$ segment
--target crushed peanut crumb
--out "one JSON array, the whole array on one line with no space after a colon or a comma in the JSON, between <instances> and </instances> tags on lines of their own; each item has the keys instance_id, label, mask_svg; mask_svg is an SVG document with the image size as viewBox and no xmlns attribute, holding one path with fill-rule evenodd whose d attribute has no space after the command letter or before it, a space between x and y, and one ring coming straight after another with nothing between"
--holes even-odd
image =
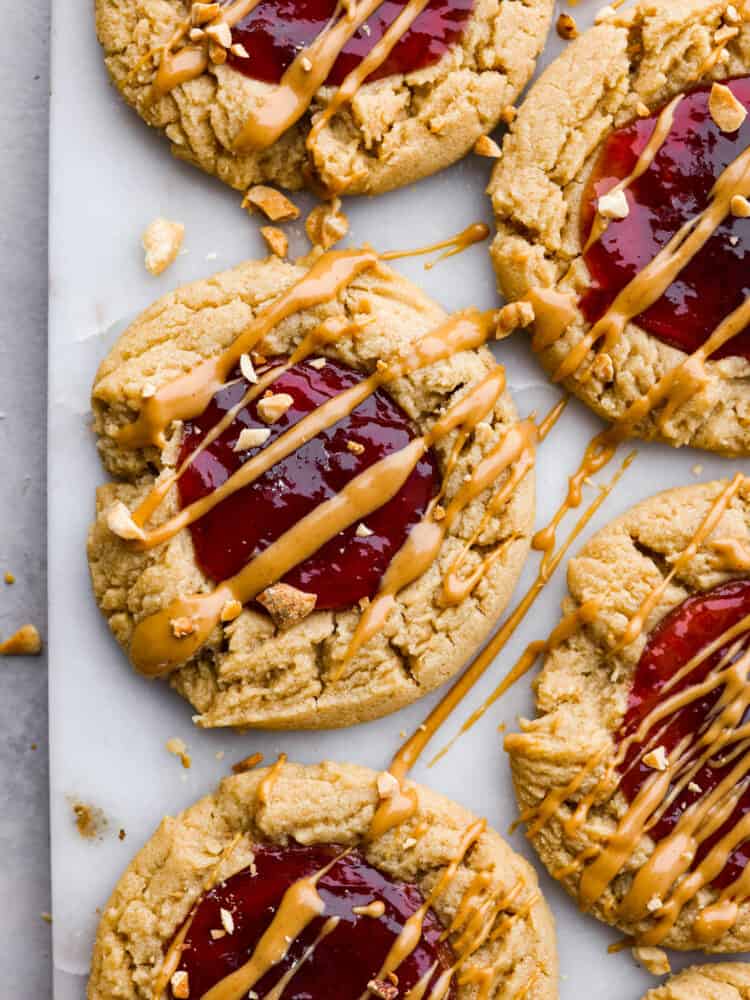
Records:
<instances>
[{"instance_id":1,"label":"crushed peanut crumb","mask_svg":"<svg viewBox=\"0 0 750 1000\"><path fill-rule=\"evenodd\" d=\"M699 794L702 793L702 789L700 785L694 781L690 781L687 787L689 791Z\"/></svg>"},{"instance_id":2,"label":"crushed peanut crumb","mask_svg":"<svg viewBox=\"0 0 750 1000\"><path fill-rule=\"evenodd\" d=\"M327 359L322 357L312 359L308 362L310 366L317 370L321 370L325 367L327 363Z\"/></svg>"},{"instance_id":3,"label":"crushed peanut crumb","mask_svg":"<svg viewBox=\"0 0 750 1000\"><path fill-rule=\"evenodd\" d=\"M97 807L81 802L75 801L71 803L77 832L83 839L92 840L100 836L107 827L108 822L103 811Z\"/></svg>"},{"instance_id":4,"label":"crushed peanut crumb","mask_svg":"<svg viewBox=\"0 0 750 1000\"><path fill-rule=\"evenodd\" d=\"M372 536L375 533L370 529L363 523L359 523L354 534L358 537L364 538Z\"/></svg>"},{"instance_id":5,"label":"crushed peanut crumb","mask_svg":"<svg viewBox=\"0 0 750 1000\"><path fill-rule=\"evenodd\" d=\"M142 245L145 252L144 264L147 270L154 276L160 275L176 258L183 241L185 229L182 224L159 217L151 222L142 235Z\"/></svg>"},{"instance_id":6,"label":"crushed peanut crumb","mask_svg":"<svg viewBox=\"0 0 750 1000\"><path fill-rule=\"evenodd\" d=\"M649 899L646 905L649 912L655 912L662 908L663 904L662 899L657 895L655 895Z\"/></svg>"},{"instance_id":7,"label":"crushed peanut crumb","mask_svg":"<svg viewBox=\"0 0 750 1000\"><path fill-rule=\"evenodd\" d=\"M476 141L473 148L474 153L481 156L494 159L500 158L502 154L500 147L492 138L486 135L482 135Z\"/></svg>"},{"instance_id":8,"label":"crushed peanut crumb","mask_svg":"<svg viewBox=\"0 0 750 1000\"><path fill-rule=\"evenodd\" d=\"M662 772L667 769L668 763L665 747L660 745L653 750L643 755L643 763L647 766L655 770Z\"/></svg>"},{"instance_id":9,"label":"crushed peanut crumb","mask_svg":"<svg viewBox=\"0 0 750 1000\"><path fill-rule=\"evenodd\" d=\"M220 908L220 916L223 927L227 934L232 935L235 929L234 919L230 911L224 908Z\"/></svg>"},{"instance_id":10,"label":"crushed peanut crumb","mask_svg":"<svg viewBox=\"0 0 750 1000\"><path fill-rule=\"evenodd\" d=\"M211 929L210 933L212 940L218 940L226 936L226 931L222 929Z\"/></svg>"},{"instance_id":11,"label":"crushed peanut crumb","mask_svg":"<svg viewBox=\"0 0 750 1000\"><path fill-rule=\"evenodd\" d=\"M257 412L259 417L267 424L273 424L285 414L294 401L292 396L287 393L272 393L262 398L257 404Z\"/></svg>"},{"instance_id":12,"label":"crushed peanut crumb","mask_svg":"<svg viewBox=\"0 0 750 1000\"><path fill-rule=\"evenodd\" d=\"M230 48L232 41L231 29L225 21L215 21L208 26L205 30L206 36L224 49Z\"/></svg>"},{"instance_id":13,"label":"crushed peanut crumb","mask_svg":"<svg viewBox=\"0 0 750 1000\"><path fill-rule=\"evenodd\" d=\"M314 609L317 598L315 594L311 594L284 583L277 583L267 588L258 595L256 599L268 612L277 628L284 630L289 628L306 618Z\"/></svg>"},{"instance_id":14,"label":"crushed peanut crumb","mask_svg":"<svg viewBox=\"0 0 750 1000\"><path fill-rule=\"evenodd\" d=\"M389 771L384 771L377 774L376 783L378 794L381 799L388 799L393 797L399 790L399 782Z\"/></svg>"},{"instance_id":15,"label":"crushed peanut crumb","mask_svg":"<svg viewBox=\"0 0 750 1000\"><path fill-rule=\"evenodd\" d=\"M0 655L10 656L15 655L36 655L40 653L42 648L42 640L36 627L32 624L27 624L22 626L10 637L0 644Z\"/></svg>"},{"instance_id":16,"label":"crushed peanut crumb","mask_svg":"<svg viewBox=\"0 0 750 1000\"><path fill-rule=\"evenodd\" d=\"M246 757L232 765L232 773L239 774L251 770L260 764L264 758L264 754L257 752Z\"/></svg>"},{"instance_id":17,"label":"crushed peanut crumb","mask_svg":"<svg viewBox=\"0 0 750 1000\"><path fill-rule=\"evenodd\" d=\"M230 46L230 52L235 56L239 58L245 59L249 58L249 54L247 50L243 44L239 43L235 43Z\"/></svg>"},{"instance_id":18,"label":"crushed peanut crumb","mask_svg":"<svg viewBox=\"0 0 750 1000\"><path fill-rule=\"evenodd\" d=\"M4 575L4 580L6 584L11 585L15 583L15 578L14 574L7 570Z\"/></svg>"},{"instance_id":19,"label":"crushed peanut crumb","mask_svg":"<svg viewBox=\"0 0 750 1000\"><path fill-rule=\"evenodd\" d=\"M658 976L666 975L671 972L671 968L668 957L665 951L660 948L648 946L635 946L631 950L634 959L653 975Z\"/></svg>"},{"instance_id":20,"label":"crushed peanut crumb","mask_svg":"<svg viewBox=\"0 0 750 1000\"><path fill-rule=\"evenodd\" d=\"M253 448L261 446L266 442L271 433L268 428L244 428L241 432L238 439L233 448L233 452L241 452Z\"/></svg>"},{"instance_id":21,"label":"crushed peanut crumb","mask_svg":"<svg viewBox=\"0 0 750 1000\"><path fill-rule=\"evenodd\" d=\"M646 104L641 101L637 101L635 109L637 115L642 118L650 117L650 111Z\"/></svg>"},{"instance_id":22,"label":"crushed peanut crumb","mask_svg":"<svg viewBox=\"0 0 750 1000\"><path fill-rule=\"evenodd\" d=\"M277 189L264 185L255 185L248 190L243 199L242 206L252 213L254 209L258 209L272 222L296 220L300 214L299 208Z\"/></svg>"},{"instance_id":23,"label":"crushed peanut crumb","mask_svg":"<svg viewBox=\"0 0 750 1000\"><path fill-rule=\"evenodd\" d=\"M272 253L280 258L284 258L288 251L288 239L285 233L277 227L271 226L263 226L260 230L261 234Z\"/></svg>"},{"instance_id":24,"label":"crushed peanut crumb","mask_svg":"<svg viewBox=\"0 0 750 1000\"><path fill-rule=\"evenodd\" d=\"M559 16L556 23L556 30L559 37L565 40L572 40L578 37L579 34L577 24L573 16L566 12L562 12Z\"/></svg>"},{"instance_id":25,"label":"crushed peanut crumb","mask_svg":"<svg viewBox=\"0 0 750 1000\"><path fill-rule=\"evenodd\" d=\"M199 25L207 23L211 21L219 14L221 9L219 3L211 2L213 3L193 2L191 9L191 22L195 25Z\"/></svg>"},{"instance_id":26,"label":"crushed peanut crumb","mask_svg":"<svg viewBox=\"0 0 750 1000\"><path fill-rule=\"evenodd\" d=\"M188 973L183 970L178 970L171 976L170 983L172 995L176 1000L186 1000L190 997L189 980Z\"/></svg>"},{"instance_id":27,"label":"crushed peanut crumb","mask_svg":"<svg viewBox=\"0 0 750 1000\"><path fill-rule=\"evenodd\" d=\"M737 131L743 124L747 116L747 112L744 106L726 85L714 82L710 92L708 106L711 117L721 131L729 133Z\"/></svg>"},{"instance_id":28,"label":"crushed peanut crumb","mask_svg":"<svg viewBox=\"0 0 750 1000\"><path fill-rule=\"evenodd\" d=\"M240 369L243 376L250 384L257 384L258 378L250 355L243 353L240 358Z\"/></svg>"},{"instance_id":29,"label":"crushed peanut crumb","mask_svg":"<svg viewBox=\"0 0 750 1000\"><path fill-rule=\"evenodd\" d=\"M365 450L365 446L359 442L352 440L347 440L346 445L347 450L352 453L358 455L363 454Z\"/></svg>"},{"instance_id":30,"label":"crushed peanut crumb","mask_svg":"<svg viewBox=\"0 0 750 1000\"><path fill-rule=\"evenodd\" d=\"M370 995L381 1000L397 1000L398 996L398 988L391 983L380 979L371 979L367 985L367 990Z\"/></svg>"},{"instance_id":31,"label":"crushed peanut crumb","mask_svg":"<svg viewBox=\"0 0 750 1000\"><path fill-rule=\"evenodd\" d=\"M190 616L182 616L170 620L170 626L173 636L178 639L187 637L195 632L195 624L193 620Z\"/></svg>"},{"instance_id":32,"label":"crushed peanut crumb","mask_svg":"<svg viewBox=\"0 0 750 1000\"><path fill-rule=\"evenodd\" d=\"M191 758L187 751L187 747L184 741L176 736L168 739L165 745L168 752L180 758L183 768L188 769L191 767Z\"/></svg>"},{"instance_id":33,"label":"crushed peanut crumb","mask_svg":"<svg viewBox=\"0 0 750 1000\"><path fill-rule=\"evenodd\" d=\"M501 121L507 125L512 124L518 113L516 108L512 105L505 105L501 111L500 116Z\"/></svg>"},{"instance_id":34,"label":"crushed peanut crumb","mask_svg":"<svg viewBox=\"0 0 750 1000\"><path fill-rule=\"evenodd\" d=\"M629 206L626 195L624 190L618 190L609 192L599 197L597 201L597 209L600 215L608 219L623 219L627 217L629 213Z\"/></svg>"}]
</instances>

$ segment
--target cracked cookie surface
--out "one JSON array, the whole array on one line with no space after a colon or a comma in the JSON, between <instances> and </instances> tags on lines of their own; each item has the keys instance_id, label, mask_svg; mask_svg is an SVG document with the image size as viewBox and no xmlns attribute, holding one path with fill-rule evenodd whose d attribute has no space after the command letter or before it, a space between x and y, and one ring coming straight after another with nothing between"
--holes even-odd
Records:
<instances>
[{"instance_id":1,"label":"cracked cookie surface","mask_svg":"<svg viewBox=\"0 0 750 1000\"><path fill-rule=\"evenodd\" d=\"M710 533L686 561L682 554L730 486L721 481L669 490L640 503L593 536L567 567L568 593L562 608L566 616L595 601L598 609L546 654L540 674L534 681L536 717L506 738L516 796L532 842L544 864L579 903L586 894L588 911L643 944L715 952L743 951L750 941L750 901L739 895L736 918L718 939L708 939L699 932L701 920L727 889L720 866L693 896L680 876L657 886L651 864L673 836L674 827L654 841L645 825L662 801L671 801L676 824L684 814L682 800L655 799L640 828L634 818L635 791L623 791L636 768L645 781L667 777L672 790L686 771L673 771L671 716L643 731L628 727L645 651L666 621L689 601L728 585L744 585L747 572L718 566L712 540L733 539L745 546L750 540L750 484L744 480L721 512ZM657 594L636 637L629 642L628 627L652 592ZM701 774L688 774L691 802L704 802ZM635 732L633 747L643 757L618 756L627 735ZM601 856L613 864L606 879L591 872ZM655 694L655 708L668 702L668 694ZM699 647L714 633L697 631ZM703 732L693 713L693 733ZM702 857L699 844L687 858ZM671 905L684 892L684 906ZM634 823L632 835L623 833L628 823ZM642 908L636 905L636 896L646 902ZM669 752L655 746L661 740ZM698 835L711 826L704 822Z\"/></svg>"},{"instance_id":2,"label":"cracked cookie surface","mask_svg":"<svg viewBox=\"0 0 750 1000\"><path fill-rule=\"evenodd\" d=\"M489 186L498 230L491 252L501 293L511 300L523 298L535 289L556 290L572 302L570 319L561 335L547 339L543 332L534 343L541 363L550 374L556 373L593 328L580 308L580 298L593 284L584 256L580 220L584 194L604 141L617 129L665 106L672 98L699 85L742 76L750 73L750 26L745 9L707 0L668 0L664 2L645 2L613 15L578 38L549 66L532 88L506 138ZM637 437L660 437L674 445L690 445L729 454L750 453L750 361L740 356L707 361L696 386L670 414L664 399L628 430ZM595 355L591 348L573 374L559 373L564 385L602 417L615 422L688 357L683 351L658 339L635 321L629 320L620 334ZM714 60L718 44L727 56Z\"/></svg>"},{"instance_id":3,"label":"cracked cookie surface","mask_svg":"<svg viewBox=\"0 0 750 1000\"><path fill-rule=\"evenodd\" d=\"M643 1000L743 1000L750 995L750 964L728 962L724 963L691 967L672 977L663 985L648 991Z\"/></svg>"},{"instance_id":4,"label":"cracked cookie surface","mask_svg":"<svg viewBox=\"0 0 750 1000\"><path fill-rule=\"evenodd\" d=\"M442 543L435 563L400 593L383 629L340 669L361 613L360 607L314 612L283 631L259 608L246 606L238 617L215 628L207 643L169 681L195 706L199 726L337 727L384 715L407 704L451 677L481 644L508 601L528 551L533 521L533 471L524 477L501 508L485 520L489 489L464 508ZM90 532L88 552L95 597L117 641L128 650L136 625L180 595L207 592L212 586L195 559L190 531L184 530L149 551L138 551L111 532L106 515L116 500L131 509L174 470L180 450L181 425L169 427L166 448L125 449L117 440L118 430L131 422L142 406L144 386L150 394L228 346L259 311L307 273L307 267L271 258L255 261L181 288L156 302L130 326L101 365L92 391L95 427L105 468L118 479L99 488L96 520ZM269 356L285 354L324 319L362 321L356 336L344 336L320 353L368 374L446 319L442 309L394 271L380 264L354 279L338 296L325 304L298 312L276 326L262 342ZM465 395L496 367L488 349L465 350L390 384L388 392L421 433L430 428L443 408ZM490 416L475 428L448 479L444 503L449 504L468 475L516 422L516 410L507 392L502 392ZM471 573L500 542L505 545L471 593L456 605L443 606L440 599L444 575L468 542L467 569ZM153 523L159 524L179 510L177 488L172 486ZM456 435L452 434L434 447L439 467L444 470Z\"/></svg>"},{"instance_id":5,"label":"cracked cookie surface","mask_svg":"<svg viewBox=\"0 0 750 1000\"><path fill-rule=\"evenodd\" d=\"M97 31L111 78L125 99L149 124L165 132L174 154L240 190L265 181L291 189L304 188L311 178L329 190L373 194L407 184L445 167L468 153L477 138L495 128L503 108L512 103L530 78L548 29L553 5L549 0L476 0L463 37L436 63L426 68L365 83L320 132L309 155L305 145L312 114L325 108L335 93L333 86L320 87L308 112L267 150L236 153L233 145L250 111L278 88L247 77L227 63L215 65L154 101L150 96L156 68L148 53L168 39L190 13L190 4L180 0L96 0Z\"/></svg>"},{"instance_id":6,"label":"cracked cookie surface","mask_svg":"<svg viewBox=\"0 0 750 1000\"><path fill-rule=\"evenodd\" d=\"M557 961L553 921L531 866L490 829L483 829L464 855L458 848L476 818L462 807L420 785L408 783L416 792L418 805L414 818L373 839L367 836L379 798L376 772L361 767L326 762L310 766L291 764L249 772L224 779L215 791L177 816L166 818L120 879L102 915L94 950L88 993L89 1000L148 1000L168 946L205 890L210 874L222 881L253 865L253 845L333 844L359 849L368 863L392 878L416 885L426 898L451 861L461 857L454 874L433 902L433 910L444 927L450 925L466 892L473 900L480 884L487 899L507 900L492 924L504 931L480 946L463 965L464 973L493 968L492 1000L515 997L522 989L529 1000L550 1000L557 996ZM458 1000L476 996L474 985L458 985Z\"/></svg>"}]
</instances>

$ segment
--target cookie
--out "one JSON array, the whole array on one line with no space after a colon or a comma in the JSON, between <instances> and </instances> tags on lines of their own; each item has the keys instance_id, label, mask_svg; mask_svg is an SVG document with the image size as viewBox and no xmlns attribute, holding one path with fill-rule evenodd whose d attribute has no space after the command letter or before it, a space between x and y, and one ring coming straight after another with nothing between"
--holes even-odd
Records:
<instances>
[{"instance_id":1,"label":"cookie","mask_svg":"<svg viewBox=\"0 0 750 1000\"><path fill-rule=\"evenodd\" d=\"M746 867L750 804L746 714L750 693L745 677L750 665L750 480L739 475L733 479L670 490L638 504L593 537L569 564L564 623L548 643L543 668L535 683L537 716L505 739L523 823L544 864L587 911L624 932L639 945L722 952L744 951L750 944L750 868Z\"/></svg>"},{"instance_id":2,"label":"cookie","mask_svg":"<svg viewBox=\"0 0 750 1000\"><path fill-rule=\"evenodd\" d=\"M644 1000L745 1000L750 994L750 964L734 963L726 963L691 967L674 976L665 984L651 990L645 995Z\"/></svg>"},{"instance_id":3,"label":"cookie","mask_svg":"<svg viewBox=\"0 0 750 1000\"><path fill-rule=\"evenodd\" d=\"M451 677L481 644L507 603L528 551L533 515L534 424L519 420L505 386L505 374L484 345L494 334L495 314L469 310L450 316L366 249L316 254L294 265L274 257L248 263L160 298L127 329L99 369L93 390L94 425L104 466L117 479L100 488L88 552L95 597L113 632L139 670L150 676L169 674L172 685L194 705L200 726L340 727L395 711Z\"/></svg>"},{"instance_id":4,"label":"cookie","mask_svg":"<svg viewBox=\"0 0 750 1000\"><path fill-rule=\"evenodd\" d=\"M337 999L406 996L421 980L453 1000L522 996L535 1000L557 997L557 964L553 922L531 866L507 846L500 836L462 807L421 786L409 784L417 794L417 811L409 821L373 837L371 828L375 807L388 793L387 774L330 762L307 766L280 764L225 779L215 791L174 818L166 818L120 879L103 913L96 940L88 989L89 1000L152 998L207 997L282 996L273 988L285 982L284 997L329 998L335 981Z\"/></svg>"},{"instance_id":5,"label":"cookie","mask_svg":"<svg viewBox=\"0 0 750 1000\"><path fill-rule=\"evenodd\" d=\"M533 86L507 136L489 187L498 229L491 251L501 291L510 300L526 300L534 309L532 346L548 373L624 434L661 439L677 446L687 444L727 454L750 454L750 286L746 262L750 246L750 185L747 168L750 133L750 9L745 5L700 0L644 2L612 14L568 46Z\"/></svg>"},{"instance_id":6,"label":"cookie","mask_svg":"<svg viewBox=\"0 0 750 1000\"><path fill-rule=\"evenodd\" d=\"M348 17L331 18L339 10L333 0L299 0L283 6L276 0L234 0L223 7L184 0L96 0L97 31L113 83L147 123L165 132L174 154L240 190L265 181L294 190L308 185L331 193L374 194L415 181L464 157L478 137L494 129L504 108L513 102L530 77L548 29L553 5L551 0L396 0L362 0Z\"/></svg>"}]
</instances>

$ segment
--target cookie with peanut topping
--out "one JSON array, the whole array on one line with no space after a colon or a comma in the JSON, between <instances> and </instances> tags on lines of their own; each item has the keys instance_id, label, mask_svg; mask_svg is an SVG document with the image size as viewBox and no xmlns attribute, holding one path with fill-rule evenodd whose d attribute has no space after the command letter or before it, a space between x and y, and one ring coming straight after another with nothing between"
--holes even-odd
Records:
<instances>
[{"instance_id":1,"label":"cookie with peanut topping","mask_svg":"<svg viewBox=\"0 0 750 1000\"><path fill-rule=\"evenodd\" d=\"M272 256L184 287L161 299L131 324L99 368L92 394L100 456L115 480L99 488L88 552L95 597L113 632L139 672L164 677L195 706L199 726L340 727L395 711L451 677L483 642L509 599L527 553L533 521L535 425L519 418L505 386L505 373L485 345L496 336L496 314L469 309L451 316L380 261L372 249L315 253L296 265Z\"/></svg>"},{"instance_id":2,"label":"cookie with peanut topping","mask_svg":"<svg viewBox=\"0 0 750 1000\"><path fill-rule=\"evenodd\" d=\"M750 480L739 474L732 479L670 490L640 503L596 534L570 562L564 624L546 644L542 669L534 684L537 714L505 739L523 824L542 861L585 911L626 933L642 957L662 947L722 952L746 951L750 943L750 751L747 738L750 709Z\"/></svg>"},{"instance_id":3,"label":"cookie with peanut topping","mask_svg":"<svg viewBox=\"0 0 750 1000\"><path fill-rule=\"evenodd\" d=\"M750 189L750 7L723 0L658 0L611 12L564 50L533 86L511 127L489 185L498 231L491 251L502 295L531 304L535 315L529 326L532 347L547 372L623 433L735 455L750 454L750 280L748 276Z\"/></svg>"},{"instance_id":4,"label":"cookie with peanut topping","mask_svg":"<svg viewBox=\"0 0 750 1000\"><path fill-rule=\"evenodd\" d=\"M491 131L530 78L549 27L553 5L551 0L402 0L385 4L377 0L338 5L332 0L297 0L283 5L276 0L232 0L224 5L186 0L96 0L96 25L111 80L146 122L165 133L174 154L242 191L266 182L293 190L308 186L331 193L373 194L410 183L445 167L467 154L478 137Z\"/></svg>"}]
</instances>

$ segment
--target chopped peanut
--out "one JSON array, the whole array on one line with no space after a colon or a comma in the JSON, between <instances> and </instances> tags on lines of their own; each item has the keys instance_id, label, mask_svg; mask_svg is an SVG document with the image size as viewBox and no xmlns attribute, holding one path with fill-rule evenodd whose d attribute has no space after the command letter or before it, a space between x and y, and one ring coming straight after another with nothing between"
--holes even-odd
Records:
<instances>
[{"instance_id":1,"label":"chopped peanut","mask_svg":"<svg viewBox=\"0 0 750 1000\"><path fill-rule=\"evenodd\" d=\"M190 997L189 980L188 973L183 970L178 970L172 976L170 980L172 995L176 1000L186 1000Z\"/></svg>"},{"instance_id":2,"label":"chopped peanut","mask_svg":"<svg viewBox=\"0 0 750 1000\"><path fill-rule=\"evenodd\" d=\"M490 137L486 135L482 135L476 141L473 148L475 154L488 158L497 159L502 155L501 150L497 143Z\"/></svg>"},{"instance_id":3,"label":"chopped peanut","mask_svg":"<svg viewBox=\"0 0 750 1000\"><path fill-rule=\"evenodd\" d=\"M42 641L36 626L27 623L17 630L13 635L0 645L0 655L36 655L40 653L42 648Z\"/></svg>"},{"instance_id":4,"label":"chopped peanut","mask_svg":"<svg viewBox=\"0 0 750 1000\"><path fill-rule=\"evenodd\" d=\"M257 600L267 611L278 628L284 630L289 628L306 618L313 610L317 600L316 595L305 592L284 583L278 583L267 588L257 596Z\"/></svg>"},{"instance_id":5,"label":"chopped peanut","mask_svg":"<svg viewBox=\"0 0 750 1000\"><path fill-rule=\"evenodd\" d=\"M645 754L642 759L644 764L649 767L662 772L666 770L668 765L668 760L664 746L660 746Z\"/></svg>"},{"instance_id":6,"label":"chopped peanut","mask_svg":"<svg viewBox=\"0 0 750 1000\"><path fill-rule=\"evenodd\" d=\"M191 8L191 22L195 25L200 25L205 24L213 20L220 12L221 8L219 3L210 3L194 2Z\"/></svg>"},{"instance_id":7,"label":"chopped peanut","mask_svg":"<svg viewBox=\"0 0 750 1000\"><path fill-rule=\"evenodd\" d=\"M597 203L597 208L600 215L608 219L623 219L627 217L629 213L629 207L626 195L624 190L620 190L608 192L599 197Z\"/></svg>"},{"instance_id":8,"label":"chopped peanut","mask_svg":"<svg viewBox=\"0 0 750 1000\"><path fill-rule=\"evenodd\" d=\"M274 423L284 415L294 401L292 396L286 393L273 393L258 401L257 408L258 415L266 424L270 424Z\"/></svg>"},{"instance_id":9,"label":"chopped peanut","mask_svg":"<svg viewBox=\"0 0 750 1000\"><path fill-rule=\"evenodd\" d=\"M143 529L135 522L127 506L121 501L116 501L106 510L105 517L108 528L112 533L125 540L142 540L146 537Z\"/></svg>"},{"instance_id":10,"label":"chopped peanut","mask_svg":"<svg viewBox=\"0 0 750 1000\"><path fill-rule=\"evenodd\" d=\"M737 131L742 125L747 115L746 109L726 85L714 82L709 97L709 111L712 118L721 131L729 133Z\"/></svg>"},{"instance_id":11,"label":"chopped peanut","mask_svg":"<svg viewBox=\"0 0 750 1000\"><path fill-rule=\"evenodd\" d=\"M272 253L281 258L285 257L288 251L288 239L285 233L281 229L271 226L263 226L260 231L263 237Z\"/></svg>"},{"instance_id":12,"label":"chopped peanut","mask_svg":"<svg viewBox=\"0 0 750 1000\"><path fill-rule=\"evenodd\" d=\"M244 428L241 432L237 441L232 449L236 452L244 451L254 447L262 446L267 440L270 435L270 431L266 428Z\"/></svg>"},{"instance_id":13,"label":"chopped peanut","mask_svg":"<svg viewBox=\"0 0 750 1000\"><path fill-rule=\"evenodd\" d=\"M572 40L579 36L578 28L575 19L569 13L563 12L559 15L556 25L556 29L559 37L565 40Z\"/></svg>"},{"instance_id":14,"label":"chopped peanut","mask_svg":"<svg viewBox=\"0 0 750 1000\"><path fill-rule=\"evenodd\" d=\"M388 771L384 771L377 774L376 783L378 794L381 799L388 799L393 797L399 790L399 781Z\"/></svg>"}]
</instances>

